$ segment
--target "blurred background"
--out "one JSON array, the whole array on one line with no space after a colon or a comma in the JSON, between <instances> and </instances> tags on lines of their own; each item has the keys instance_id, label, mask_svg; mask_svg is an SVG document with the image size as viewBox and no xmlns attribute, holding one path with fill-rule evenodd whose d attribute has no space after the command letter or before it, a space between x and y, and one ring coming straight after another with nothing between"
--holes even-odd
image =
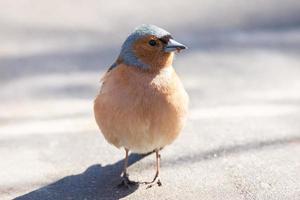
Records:
<instances>
[{"instance_id":1,"label":"blurred background","mask_svg":"<svg viewBox=\"0 0 300 200\"><path fill-rule=\"evenodd\" d=\"M254 0L250 1L228 0L155 1L135 0L126 1L72 0L20 0L16 1L0 0L0 178L0 199L9 199L43 187L66 176L81 173L94 164L99 163L103 166L111 164L123 158L123 152L107 144L99 132L93 118L93 100L100 86L99 79L117 57L122 43L130 32L138 25L147 23L157 25L171 32L176 40L187 45L189 49L178 55L174 63L175 68L182 79L191 99L189 120L183 134L175 143L163 152L166 174L164 180L174 179L173 166L182 163L182 177L176 177L179 183L174 186L168 185L163 189L154 193L160 194L172 189L179 193L169 194L168 198L179 198L183 191L189 191L188 195L216 199L222 197L223 192L231 197L267 199L295 199L300 196L300 160L299 156L300 120L300 0ZM146 173L152 173L151 163L155 158L147 158L145 162L132 167L136 177L147 177ZM141 199L144 195L143 191L132 193ZM214 161L207 163L199 161L212 157ZM194 184L179 185L183 179ZM218 183L213 182L215 176L221 177ZM245 156L244 152L253 152ZM192 165L185 164L192 160ZM198 177L196 183L193 177ZM72 194L74 188L69 188Z\"/></svg>"}]
</instances>

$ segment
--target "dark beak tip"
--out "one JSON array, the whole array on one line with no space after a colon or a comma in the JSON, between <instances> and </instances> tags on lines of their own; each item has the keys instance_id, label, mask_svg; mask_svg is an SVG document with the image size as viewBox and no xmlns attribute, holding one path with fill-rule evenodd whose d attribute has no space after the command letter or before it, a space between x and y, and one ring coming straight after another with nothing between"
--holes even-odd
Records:
<instances>
[{"instance_id":1,"label":"dark beak tip","mask_svg":"<svg viewBox=\"0 0 300 200\"><path fill-rule=\"evenodd\" d=\"M186 46L183 46L182 49L190 49Z\"/></svg>"},{"instance_id":2,"label":"dark beak tip","mask_svg":"<svg viewBox=\"0 0 300 200\"><path fill-rule=\"evenodd\" d=\"M167 52L175 51L179 51L178 52L182 50L187 49L187 46L184 45L178 42L173 39L170 39L166 47L165 48Z\"/></svg>"},{"instance_id":3,"label":"dark beak tip","mask_svg":"<svg viewBox=\"0 0 300 200\"><path fill-rule=\"evenodd\" d=\"M188 47L184 45L180 46L179 46L176 48L179 53L180 51L188 49Z\"/></svg>"}]
</instances>

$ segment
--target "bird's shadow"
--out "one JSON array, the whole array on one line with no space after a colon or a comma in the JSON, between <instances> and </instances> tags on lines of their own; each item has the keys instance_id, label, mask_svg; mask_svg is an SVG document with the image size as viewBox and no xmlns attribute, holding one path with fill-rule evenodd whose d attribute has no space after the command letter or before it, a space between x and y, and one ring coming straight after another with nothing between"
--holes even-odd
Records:
<instances>
[{"instance_id":1,"label":"bird's shadow","mask_svg":"<svg viewBox=\"0 0 300 200\"><path fill-rule=\"evenodd\" d=\"M124 163L124 159L110 165L102 166L100 164L96 164L89 167L82 173L77 175L73 175L65 177L55 182L40 188L24 195L15 198L15 200L57 200L61 199L68 200L66 199L79 200L92 200L109 199L113 200L122 198L132 193L138 189L139 185L131 186L131 188L117 186L121 181L121 174L123 167ZM144 155L134 154L130 154L128 166L140 160L149 154Z\"/></svg>"},{"instance_id":2,"label":"bird's shadow","mask_svg":"<svg viewBox=\"0 0 300 200\"><path fill-rule=\"evenodd\" d=\"M99 165L92 165L84 172L80 174L65 177L51 184L47 185L29 193L16 198L15 200L61 200L59 199L68 200L102 200L100 199L114 200L122 198L127 196L134 192L138 189L139 185L136 186L129 189L124 187L118 187L118 185L121 181L120 176L124 164L124 160L121 160L113 164L104 166ZM168 160L165 167L178 165L184 163L193 163L218 159L225 156L257 150L290 144L300 144L300 137L296 135L294 136L263 141L255 141L247 143L230 146L221 146L216 149L212 149L206 152L200 152L188 154L188 155L179 157L173 160ZM131 165L140 160L151 153L143 155L135 154L130 154L128 165Z\"/></svg>"}]
</instances>

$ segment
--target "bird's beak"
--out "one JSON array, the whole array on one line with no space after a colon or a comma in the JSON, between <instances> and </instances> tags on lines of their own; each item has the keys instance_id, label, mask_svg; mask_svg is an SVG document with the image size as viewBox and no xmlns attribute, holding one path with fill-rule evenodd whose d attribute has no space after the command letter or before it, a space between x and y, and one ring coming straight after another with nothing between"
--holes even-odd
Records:
<instances>
[{"instance_id":1,"label":"bird's beak","mask_svg":"<svg viewBox=\"0 0 300 200\"><path fill-rule=\"evenodd\" d=\"M184 49L186 49L188 48L184 45L178 42L173 39L170 39L164 49L165 52L170 52L177 51L179 52Z\"/></svg>"}]
</instances>

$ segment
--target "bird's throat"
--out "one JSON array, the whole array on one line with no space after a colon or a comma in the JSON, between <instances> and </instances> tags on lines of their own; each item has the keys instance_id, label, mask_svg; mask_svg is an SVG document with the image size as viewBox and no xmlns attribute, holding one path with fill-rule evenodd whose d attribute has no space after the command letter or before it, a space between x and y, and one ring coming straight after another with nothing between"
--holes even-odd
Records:
<instances>
[{"instance_id":1,"label":"bird's throat","mask_svg":"<svg viewBox=\"0 0 300 200\"><path fill-rule=\"evenodd\" d=\"M147 70L152 71L158 71L164 68L171 66L173 62L174 55L173 51L172 53L163 53L159 55L155 55L151 57L149 56L142 58L141 59L142 62L149 66L147 69Z\"/></svg>"}]
</instances>

